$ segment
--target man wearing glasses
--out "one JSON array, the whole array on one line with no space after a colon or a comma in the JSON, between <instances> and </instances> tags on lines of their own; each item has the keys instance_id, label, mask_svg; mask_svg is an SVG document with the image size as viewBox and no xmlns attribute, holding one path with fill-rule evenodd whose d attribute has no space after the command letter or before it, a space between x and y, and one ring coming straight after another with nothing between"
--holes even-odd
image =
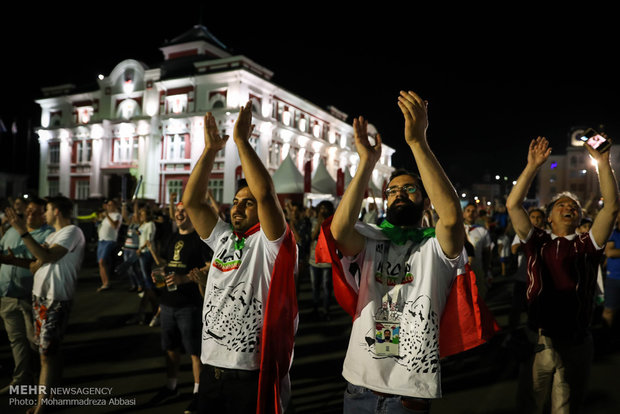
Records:
<instances>
[{"instance_id":1,"label":"man wearing glasses","mask_svg":"<svg viewBox=\"0 0 620 414\"><path fill-rule=\"evenodd\" d=\"M372 413L430 412L430 399L441 398L441 386L438 343L439 323L451 286L459 268L464 266L463 247L465 238L462 213L456 192L427 143L426 130L428 126L427 103L413 92L401 92L397 102L405 118L405 139L412 152L420 175L398 170L392 175L386 193L388 205L386 219L379 227L357 221L366 186L376 163L381 156L381 138L378 134L373 145L369 140L366 120L359 116L353 124L356 149L360 157L360 164L333 217L330 228L336 247L343 256L341 261L350 290L354 292L355 302L351 304L354 320L342 375L348 382L344 403L344 413ZM439 217L435 228L420 228L424 212L432 203ZM399 341L384 342L384 331L399 332Z\"/></svg>"}]
</instances>

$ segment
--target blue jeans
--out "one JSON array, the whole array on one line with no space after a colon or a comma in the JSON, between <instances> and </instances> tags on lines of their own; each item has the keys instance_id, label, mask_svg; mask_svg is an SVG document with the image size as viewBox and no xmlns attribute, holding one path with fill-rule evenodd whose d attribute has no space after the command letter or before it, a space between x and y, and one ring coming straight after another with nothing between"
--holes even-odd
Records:
<instances>
[{"instance_id":1,"label":"blue jeans","mask_svg":"<svg viewBox=\"0 0 620 414\"><path fill-rule=\"evenodd\" d=\"M321 293L322 297L323 307L326 313L329 313L329 309L332 292L332 271L331 267L327 267L323 268L309 265L313 299L313 306L315 310L318 309L321 299Z\"/></svg>"},{"instance_id":2,"label":"blue jeans","mask_svg":"<svg viewBox=\"0 0 620 414\"><path fill-rule=\"evenodd\" d=\"M202 331L201 326L201 308L192 306L180 307L171 307L162 304L160 306L161 336L162 348L164 351L175 350L182 347L189 355L201 356L201 335Z\"/></svg>"},{"instance_id":3,"label":"blue jeans","mask_svg":"<svg viewBox=\"0 0 620 414\"><path fill-rule=\"evenodd\" d=\"M138 287L143 287L144 285L142 275L142 271L139 264L138 260L138 256L135 249L123 248L123 263L118 266L116 270L118 274L127 274L130 282L131 286Z\"/></svg>"},{"instance_id":4,"label":"blue jeans","mask_svg":"<svg viewBox=\"0 0 620 414\"><path fill-rule=\"evenodd\" d=\"M344 396L344 405L343 414L350 414L426 414L430 413L430 401L408 397L394 396L381 396L366 388L348 383ZM429 404L426 409L413 409L405 407L406 403L415 401L426 402Z\"/></svg>"},{"instance_id":5,"label":"blue jeans","mask_svg":"<svg viewBox=\"0 0 620 414\"><path fill-rule=\"evenodd\" d=\"M155 289L155 286L152 280L151 275L152 268L154 260L150 252L141 252L139 256L139 262L142 275L143 282L146 289Z\"/></svg>"}]
</instances>

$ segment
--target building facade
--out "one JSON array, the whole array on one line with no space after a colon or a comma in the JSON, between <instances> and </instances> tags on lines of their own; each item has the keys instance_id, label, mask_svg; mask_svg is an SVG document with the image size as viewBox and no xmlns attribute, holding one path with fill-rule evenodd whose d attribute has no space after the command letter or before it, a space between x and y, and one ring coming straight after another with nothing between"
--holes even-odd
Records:
<instances>
[{"instance_id":1,"label":"building facade","mask_svg":"<svg viewBox=\"0 0 620 414\"><path fill-rule=\"evenodd\" d=\"M316 170L323 163L334 180L344 172L353 175L359 161L353 141L353 129L346 121L347 115L333 107L323 109L271 82L272 72L243 55L234 55L202 25L195 27L161 47L163 61L158 67L148 68L142 63L131 59L120 62L109 75L99 77L96 88L80 90L75 85L62 85L43 89L43 97L35 101L41 106L41 126L37 129L40 145L39 195L43 196L61 193L77 200L126 196L154 200L162 205L168 203L170 194L174 192L181 196L193 167L204 148L203 116L208 110L216 117L222 134L231 136L240 106L252 101L254 130L250 141L272 175L289 155L300 171ZM225 204L233 199L237 179L242 178L239 156L231 138L216 159L209 186L216 201ZM383 144L383 154L373 176L374 184L381 189L393 169L391 165L392 148Z\"/></svg>"}]
</instances>

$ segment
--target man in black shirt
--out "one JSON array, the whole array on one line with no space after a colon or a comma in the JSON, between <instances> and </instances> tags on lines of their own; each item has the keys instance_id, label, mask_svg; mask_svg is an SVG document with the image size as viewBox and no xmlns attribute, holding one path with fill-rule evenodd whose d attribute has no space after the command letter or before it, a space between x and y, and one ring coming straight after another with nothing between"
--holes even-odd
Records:
<instances>
[{"instance_id":1,"label":"man in black shirt","mask_svg":"<svg viewBox=\"0 0 620 414\"><path fill-rule=\"evenodd\" d=\"M181 202L176 206L174 217L178 230L171 234L168 240L164 241L165 260L155 256L156 264L165 264L166 286L158 289L161 313L160 314L162 347L165 352L167 371L167 384L150 400L153 405L180 395L177 385L178 374L182 349L191 356L194 381L193 399L186 412L194 412L197 408L197 396L201 364L200 360L201 344L201 311L203 299L199 285L189 276L189 272L199 272L206 275L212 255L211 249L200 239Z\"/></svg>"}]
</instances>

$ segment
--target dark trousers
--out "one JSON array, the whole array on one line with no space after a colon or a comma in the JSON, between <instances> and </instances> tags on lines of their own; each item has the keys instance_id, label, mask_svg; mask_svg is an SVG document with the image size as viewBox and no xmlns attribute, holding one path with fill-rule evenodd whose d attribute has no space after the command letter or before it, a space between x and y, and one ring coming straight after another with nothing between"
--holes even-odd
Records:
<instances>
[{"instance_id":1,"label":"dark trousers","mask_svg":"<svg viewBox=\"0 0 620 414\"><path fill-rule=\"evenodd\" d=\"M210 413L251 414L255 413L257 404L259 371L249 371L217 368L209 365L203 365L200 376L199 399L199 413Z\"/></svg>"}]
</instances>

